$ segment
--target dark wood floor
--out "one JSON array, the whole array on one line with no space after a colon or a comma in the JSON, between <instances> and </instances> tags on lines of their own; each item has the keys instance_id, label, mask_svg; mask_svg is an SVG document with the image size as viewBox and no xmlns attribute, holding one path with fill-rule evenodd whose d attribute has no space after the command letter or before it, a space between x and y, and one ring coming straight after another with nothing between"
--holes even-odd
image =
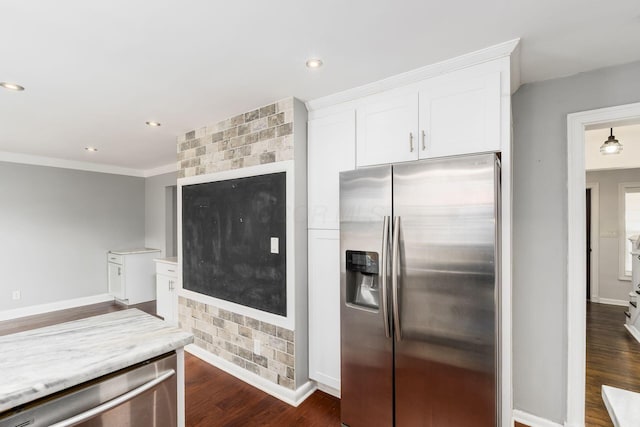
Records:
<instances>
[{"instance_id":1,"label":"dark wood floor","mask_svg":"<svg viewBox=\"0 0 640 427\"><path fill-rule=\"evenodd\" d=\"M186 354L186 392L187 426L309 426L314 427L339 426L339 400L318 390L296 409L250 386L193 356ZM640 392L640 344L631 337L623 327L625 307L588 303L587 316L586 427L612 426L601 396L601 386L605 384L633 391ZM0 336L21 331L124 309L124 306L109 302L8 321L0 322ZM155 302L136 305L135 307L155 315ZM517 422L515 427L527 427Z\"/></svg>"},{"instance_id":2,"label":"dark wood floor","mask_svg":"<svg viewBox=\"0 0 640 427\"><path fill-rule=\"evenodd\" d=\"M605 426L609 427L613 425L609 417L601 397L601 386L604 384L640 393L640 344L626 330L623 326L625 319L624 313L626 307L592 303L587 304L587 328L586 337L587 343L586 372L586 427Z\"/></svg>"},{"instance_id":3,"label":"dark wood floor","mask_svg":"<svg viewBox=\"0 0 640 427\"><path fill-rule=\"evenodd\" d=\"M186 423L187 427L234 426L284 426L335 427L340 425L340 412L339 399L318 390L298 407L293 407L251 386L187 353L185 357L186 391ZM4 335L129 308L118 304L109 302L65 310L8 321L0 322L0 335ZM155 315L155 302L131 306Z\"/></svg>"}]
</instances>

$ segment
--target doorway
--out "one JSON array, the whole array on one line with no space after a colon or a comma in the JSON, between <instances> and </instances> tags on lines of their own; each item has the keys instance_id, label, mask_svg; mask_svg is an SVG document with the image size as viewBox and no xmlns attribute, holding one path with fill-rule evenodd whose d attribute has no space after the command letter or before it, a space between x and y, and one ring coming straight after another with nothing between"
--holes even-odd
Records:
<instances>
[{"instance_id":1,"label":"doorway","mask_svg":"<svg viewBox=\"0 0 640 427\"><path fill-rule=\"evenodd\" d=\"M585 255L587 251L586 224L585 130L590 126L603 126L607 124L640 120L640 103L626 105L570 114L567 116L568 188L567 208L568 220L567 247L567 334L568 339L567 356L567 425L584 425L585 418L586 331L586 276L587 268ZM593 271L597 263L593 262L593 244L592 244L590 276L593 281ZM591 300L595 298L592 281L590 289ZM594 236L592 228L590 236ZM591 194L592 204L594 193Z\"/></svg>"},{"instance_id":2,"label":"doorway","mask_svg":"<svg viewBox=\"0 0 640 427\"><path fill-rule=\"evenodd\" d=\"M585 255L585 284L586 301L595 302L600 302L599 293L599 243L600 231L599 227L600 217L599 211L600 191L600 187L597 181L592 183L587 183L585 187L585 242L586 248Z\"/></svg>"},{"instance_id":3,"label":"doorway","mask_svg":"<svg viewBox=\"0 0 640 427\"><path fill-rule=\"evenodd\" d=\"M591 242L592 238L591 233L591 189L587 187L586 192L586 258L586 300L591 302L591 251L592 253Z\"/></svg>"},{"instance_id":4,"label":"doorway","mask_svg":"<svg viewBox=\"0 0 640 427\"><path fill-rule=\"evenodd\" d=\"M177 186L174 185L165 187L165 236L166 242L165 244L167 257L177 257Z\"/></svg>"}]
</instances>

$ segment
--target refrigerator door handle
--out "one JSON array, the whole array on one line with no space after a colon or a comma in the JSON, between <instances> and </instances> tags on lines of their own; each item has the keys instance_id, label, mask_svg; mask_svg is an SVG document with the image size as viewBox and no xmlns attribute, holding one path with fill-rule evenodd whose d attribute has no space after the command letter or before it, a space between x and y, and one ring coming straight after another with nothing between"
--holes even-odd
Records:
<instances>
[{"instance_id":1,"label":"refrigerator door handle","mask_svg":"<svg viewBox=\"0 0 640 427\"><path fill-rule=\"evenodd\" d=\"M385 334L388 339L391 335L390 326L390 319L388 309L388 293L387 295L388 287L388 263L389 241L389 227L390 219L389 215L384 217L383 229L381 259L381 268L382 314L384 325Z\"/></svg>"},{"instance_id":2,"label":"refrigerator door handle","mask_svg":"<svg viewBox=\"0 0 640 427\"><path fill-rule=\"evenodd\" d=\"M400 226L400 217L398 216L394 218L393 230L392 257L392 294L393 316L395 337L397 341L401 341L401 329L399 312L398 301L398 293L399 261L399 248Z\"/></svg>"}]
</instances>

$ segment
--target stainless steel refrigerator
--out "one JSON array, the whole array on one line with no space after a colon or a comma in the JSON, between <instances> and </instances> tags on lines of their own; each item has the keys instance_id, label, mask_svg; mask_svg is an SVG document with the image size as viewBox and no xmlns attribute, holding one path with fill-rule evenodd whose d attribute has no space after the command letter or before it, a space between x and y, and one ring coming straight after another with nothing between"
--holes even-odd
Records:
<instances>
[{"instance_id":1,"label":"stainless steel refrigerator","mask_svg":"<svg viewBox=\"0 0 640 427\"><path fill-rule=\"evenodd\" d=\"M340 174L341 255L341 418L343 425L351 427L395 426L402 427L432 426L436 427L497 426L499 421L498 385L499 261L500 164L496 154L481 154L364 168Z\"/></svg>"}]
</instances>

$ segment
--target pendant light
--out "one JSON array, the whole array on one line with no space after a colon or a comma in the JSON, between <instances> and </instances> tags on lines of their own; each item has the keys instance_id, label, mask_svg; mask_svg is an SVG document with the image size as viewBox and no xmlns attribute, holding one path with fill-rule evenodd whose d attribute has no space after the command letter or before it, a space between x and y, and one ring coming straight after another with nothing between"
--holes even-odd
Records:
<instances>
[{"instance_id":1,"label":"pendant light","mask_svg":"<svg viewBox=\"0 0 640 427\"><path fill-rule=\"evenodd\" d=\"M610 128L610 135L606 141L602 144L600 148L600 152L605 155L614 154L618 154L622 151L623 147L615 137L614 137L612 128Z\"/></svg>"}]
</instances>

